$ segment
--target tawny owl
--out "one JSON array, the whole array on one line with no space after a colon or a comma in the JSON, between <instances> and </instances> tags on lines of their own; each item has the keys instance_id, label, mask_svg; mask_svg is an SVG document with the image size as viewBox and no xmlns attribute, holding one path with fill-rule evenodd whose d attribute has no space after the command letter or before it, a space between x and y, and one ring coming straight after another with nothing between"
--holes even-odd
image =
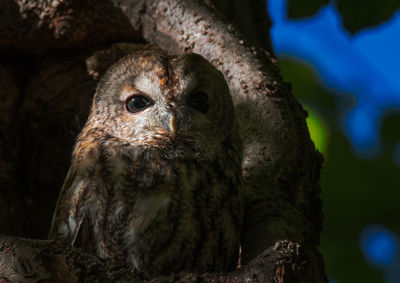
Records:
<instances>
[{"instance_id":1,"label":"tawny owl","mask_svg":"<svg viewBox=\"0 0 400 283\"><path fill-rule=\"evenodd\" d=\"M134 271L149 277L184 270L196 272L215 271L224 271L234 268L237 263L242 217L241 173L242 147L232 100L224 76L200 55L190 54L179 56L169 56L160 51L150 50L136 52L123 58L108 70L98 85L88 120L78 139L73 153L72 164L60 193L49 238L64 238L71 244L114 262L126 264Z\"/></svg>"}]
</instances>

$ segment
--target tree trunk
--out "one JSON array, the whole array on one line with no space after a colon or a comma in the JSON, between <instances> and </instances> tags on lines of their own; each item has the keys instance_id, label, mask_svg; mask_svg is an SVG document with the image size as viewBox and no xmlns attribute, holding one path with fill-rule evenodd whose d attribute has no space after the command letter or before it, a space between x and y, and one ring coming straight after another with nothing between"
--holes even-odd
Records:
<instances>
[{"instance_id":1,"label":"tree trunk","mask_svg":"<svg viewBox=\"0 0 400 283\"><path fill-rule=\"evenodd\" d=\"M1 5L0 40L0 108L0 178L1 232L9 235L45 239L59 190L69 166L70 156L74 140L86 119L96 82L107 67L132 49L152 47L118 42L149 42L171 53L197 52L210 61L225 75L234 101L245 146L243 167L246 205L241 258L243 266L229 274L221 275L214 274L196 275L183 273L158 280L174 281L211 280L278 282L326 282L322 258L317 250L322 219L318 180L322 159L310 139L305 122L306 113L290 93L290 85L283 83L270 47L265 1L246 3L242 1L215 1L217 8L209 1L160 0L118 0L108 1L78 0L32 1L2 0ZM111 267L98 258L50 241L4 237L0 241L0 277L14 282L15 278L27 280L45 279L49 281L92 281L95 277L102 281L139 281L129 271L119 267ZM240 7L241 13L235 12L234 7ZM247 36L239 35L240 30Z\"/></svg>"}]
</instances>

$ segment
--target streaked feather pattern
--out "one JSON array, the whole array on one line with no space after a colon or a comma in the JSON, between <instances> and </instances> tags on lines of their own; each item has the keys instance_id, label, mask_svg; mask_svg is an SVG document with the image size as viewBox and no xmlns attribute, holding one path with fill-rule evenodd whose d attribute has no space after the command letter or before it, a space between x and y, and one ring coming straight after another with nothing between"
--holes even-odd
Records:
<instances>
[{"instance_id":1,"label":"streaked feather pattern","mask_svg":"<svg viewBox=\"0 0 400 283\"><path fill-rule=\"evenodd\" d=\"M79 137L74 150L72 163L59 197L49 238L62 238L76 246L118 263L123 263L147 277L185 270L198 272L230 270L234 268L237 262L243 211L241 185L242 147L228 89L222 75L198 55L169 56L155 50L131 55L114 65L100 82L88 121ZM127 85L143 90L155 101L154 106L135 116L122 111L123 102L118 101ZM210 109L206 114L200 114L185 105L186 97L194 88L200 88L208 93ZM165 118L176 123L177 133L169 131ZM144 80L145 86L139 85Z\"/></svg>"}]
</instances>

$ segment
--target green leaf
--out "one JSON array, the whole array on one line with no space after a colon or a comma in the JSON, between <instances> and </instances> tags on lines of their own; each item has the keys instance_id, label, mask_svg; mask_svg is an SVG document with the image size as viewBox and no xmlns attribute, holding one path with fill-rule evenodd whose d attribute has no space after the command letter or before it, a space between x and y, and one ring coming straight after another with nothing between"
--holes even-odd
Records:
<instances>
[{"instance_id":1,"label":"green leaf","mask_svg":"<svg viewBox=\"0 0 400 283\"><path fill-rule=\"evenodd\" d=\"M392 16L400 6L400 0L332 0L340 14L344 27L351 33L357 32L364 28L376 26L391 18ZM321 7L329 3L331 0L305 0L301 1L297 0L288 0L288 17L294 19L299 18L310 17L317 13Z\"/></svg>"},{"instance_id":2,"label":"green leaf","mask_svg":"<svg viewBox=\"0 0 400 283\"><path fill-rule=\"evenodd\" d=\"M355 0L336 0L336 4L337 8L341 15L343 24L349 32L354 33L364 28L376 26L389 19L400 6L400 0L365 0L361 1Z\"/></svg>"},{"instance_id":3,"label":"green leaf","mask_svg":"<svg viewBox=\"0 0 400 283\"><path fill-rule=\"evenodd\" d=\"M288 0L288 14L289 18L299 18L308 17L313 15L318 12L321 7L329 3L329 0L307 0L303 1L295 0Z\"/></svg>"}]
</instances>

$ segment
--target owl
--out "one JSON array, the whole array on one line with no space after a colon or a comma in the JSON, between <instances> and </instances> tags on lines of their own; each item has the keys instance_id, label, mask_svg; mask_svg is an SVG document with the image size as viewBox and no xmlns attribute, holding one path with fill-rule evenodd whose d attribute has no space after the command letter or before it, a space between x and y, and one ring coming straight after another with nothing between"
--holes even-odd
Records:
<instances>
[{"instance_id":1,"label":"owl","mask_svg":"<svg viewBox=\"0 0 400 283\"><path fill-rule=\"evenodd\" d=\"M150 277L181 271L200 272L226 271L235 268L238 259L243 210L242 199L242 146L232 100L227 84L222 74L200 55L194 54L171 56L157 50L142 50L128 55L109 68L98 84L88 119L75 144L71 165L59 196L49 235L50 239L62 239L74 246L115 263L127 265L134 272Z\"/></svg>"}]
</instances>

